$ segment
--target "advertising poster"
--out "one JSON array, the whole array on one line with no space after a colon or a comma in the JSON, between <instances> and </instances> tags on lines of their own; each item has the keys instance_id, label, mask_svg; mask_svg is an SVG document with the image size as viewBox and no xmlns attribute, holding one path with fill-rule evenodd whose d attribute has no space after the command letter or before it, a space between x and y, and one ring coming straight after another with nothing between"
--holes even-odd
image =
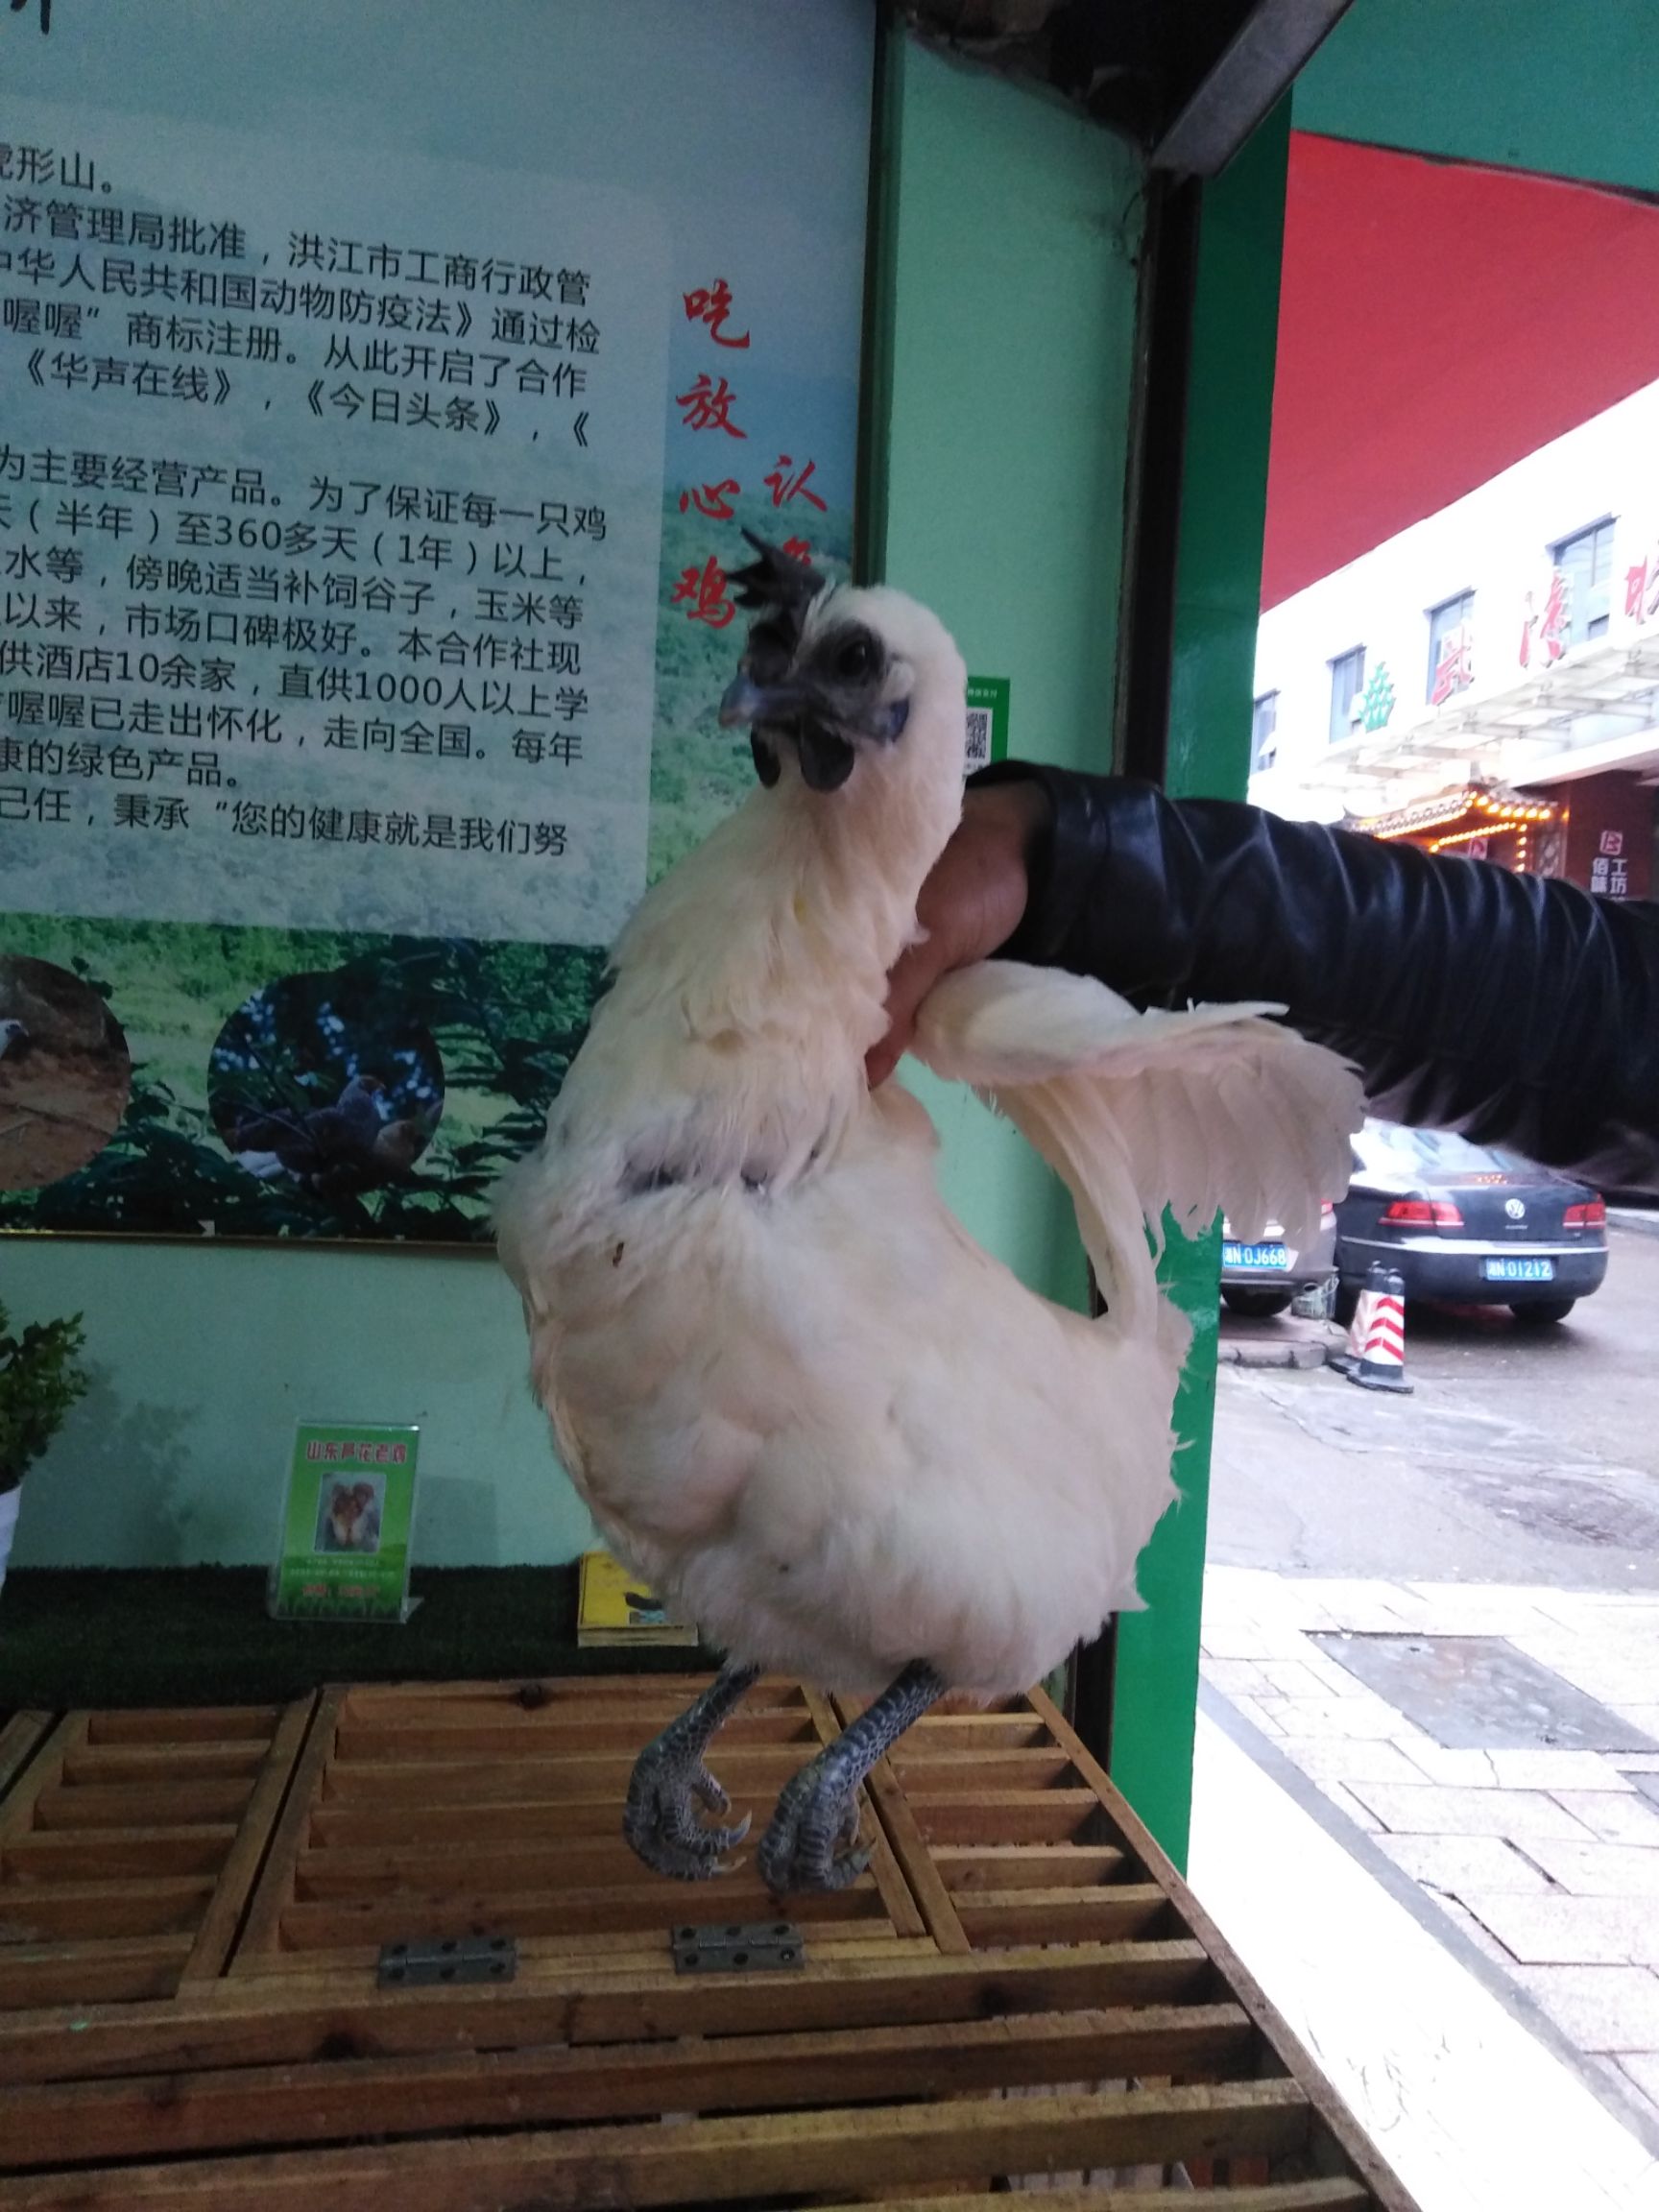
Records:
<instances>
[{"instance_id":1,"label":"advertising poster","mask_svg":"<svg viewBox=\"0 0 1659 2212\"><path fill-rule=\"evenodd\" d=\"M0 15L0 1229L271 1238L481 1240L493 1180L535 1139L600 987L606 950L645 886L746 792L748 741L714 721L743 632L726 585L747 525L833 571L851 553L873 10L829 5L384 0L253 11L61 0Z\"/></svg>"},{"instance_id":2,"label":"advertising poster","mask_svg":"<svg viewBox=\"0 0 1659 2212\"><path fill-rule=\"evenodd\" d=\"M410 1610L407 1599L419 1439L418 1427L301 1423L298 1429L286 1490L278 1554L270 1578L269 1610L276 1618L402 1621Z\"/></svg>"}]
</instances>

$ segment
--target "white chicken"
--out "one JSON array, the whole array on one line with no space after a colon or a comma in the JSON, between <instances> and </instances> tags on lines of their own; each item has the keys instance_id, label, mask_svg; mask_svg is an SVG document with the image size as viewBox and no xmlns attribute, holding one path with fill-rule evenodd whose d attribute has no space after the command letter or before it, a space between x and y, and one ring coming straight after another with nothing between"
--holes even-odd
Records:
<instances>
[{"instance_id":1,"label":"white chicken","mask_svg":"<svg viewBox=\"0 0 1659 2212\"><path fill-rule=\"evenodd\" d=\"M937 618L894 589L836 588L756 540L759 559L734 580L757 618L720 719L750 726L761 788L646 897L615 948L613 979L554 1105L541 1146L509 1177L497 1212L502 1255L523 1296L535 1382L565 1464L613 1551L730 1656L715 1683L640 1756L623 1820L628 1840L652 1866L689 1879L714 1872L746 1828L704 1821L728 1804L703 1761L713 1732L763 1669L803 1674L837 1691L879 1693L859 1719L785 1787L757 1855L773 1891L841 1886L858 1874L856 1788L883 1750L949 1687L988 1695L1023 1690L1136 1597L1135 1558L1172 1499L1170 1410L1190 1327L1155 1285L1153 1242L1166 1203L1182 1225L1206 1226L1222 1208L1246 1237L1274 1215L1294 1242L1345 1184L1359 1085L1340 1062L1244 1007L1142 1014L1089 979L993 961L946 978L925 1003L916 1050L938 1070L986 1092L1067 1179L1109 1310L1094 1322L1039 1298L968 1237L939 1197L929 1117L898 1081L870 1092L863 1058L883 1032L887 970L915 932L918 890L959 818L964 771L965 664Z\"/></svg>"}]
</instances>

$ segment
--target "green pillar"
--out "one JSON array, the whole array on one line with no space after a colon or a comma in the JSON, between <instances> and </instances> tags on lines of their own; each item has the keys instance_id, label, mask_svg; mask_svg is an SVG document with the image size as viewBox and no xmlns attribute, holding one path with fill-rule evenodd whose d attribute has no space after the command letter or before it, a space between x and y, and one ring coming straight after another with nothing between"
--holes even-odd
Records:
<instances>
[{"instance_id":1,"label":"green pillar","mask_svg":"<svg viewBox=\"0 0 1659 2212\"><path fill-rule=\"evenodd\" d=\"M1166 785L1172 795L1242 797L1246 786L1276 336L1289 112L1286 97L1223 174L1203 189L1182 490ZM1193 1240L1171 1235L1161 1272L1165 1287L1193 1322L1195 1335L1174 1409L1182 1504L1161 1526L1142 1561L1139 1581L1148 1609L1118 1622L1113 1694L1111 1772L1166 1850L1183 1867L1188 1844L1218 1319L1219 1231Z\"/></svg>"}]
</instances>

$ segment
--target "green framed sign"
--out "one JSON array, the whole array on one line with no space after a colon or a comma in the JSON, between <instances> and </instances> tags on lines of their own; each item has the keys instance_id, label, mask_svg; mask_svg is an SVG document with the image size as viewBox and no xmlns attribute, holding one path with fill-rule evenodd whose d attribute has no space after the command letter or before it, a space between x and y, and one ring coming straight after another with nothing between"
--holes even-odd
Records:
<instances>
[{"instance_id":1,"label":"green framed sign","mask_svg":"<svg viewBox=\"0 0 1659 2212\"><path fill-rule=\"evenodd\" d=\"M286 1484L278 1553L270 1577L268 1603L273 1618L345 1619L402 1622L413 1609L407 1596L420 1430L416 1425L299 1424Z\"/></svg>"},{"instance_id":2,"label":"green framed sign","mask_svg":"<svg viewBox=\"0 0 1659 2212\"><path fill-rule=\"evenodd\" d=\"M967 764L970 771L1008 757L1011 680L1006 677L969 676L967 685L968 727Z\"/></svg>"}]
</instances>

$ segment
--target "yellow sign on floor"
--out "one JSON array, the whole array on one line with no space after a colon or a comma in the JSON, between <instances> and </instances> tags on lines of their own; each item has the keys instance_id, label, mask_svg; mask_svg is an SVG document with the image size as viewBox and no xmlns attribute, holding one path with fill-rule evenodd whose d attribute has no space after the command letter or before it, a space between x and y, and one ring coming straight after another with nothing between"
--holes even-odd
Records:
<instances>
[{"instance_id":1,"label":"yellow sign on floor","mask_svg":"<svg viewBox=\"0 0 1659 2212\"><path fill-rule=\"evenodd\" d=\"M654 1594L644 1589L621 1563L604 1551L592 1551L581 1556L577 1639L579 1647L637 1646L696 1646L697 1628L675 1620Z\"/></svg>"}]
</instances>

